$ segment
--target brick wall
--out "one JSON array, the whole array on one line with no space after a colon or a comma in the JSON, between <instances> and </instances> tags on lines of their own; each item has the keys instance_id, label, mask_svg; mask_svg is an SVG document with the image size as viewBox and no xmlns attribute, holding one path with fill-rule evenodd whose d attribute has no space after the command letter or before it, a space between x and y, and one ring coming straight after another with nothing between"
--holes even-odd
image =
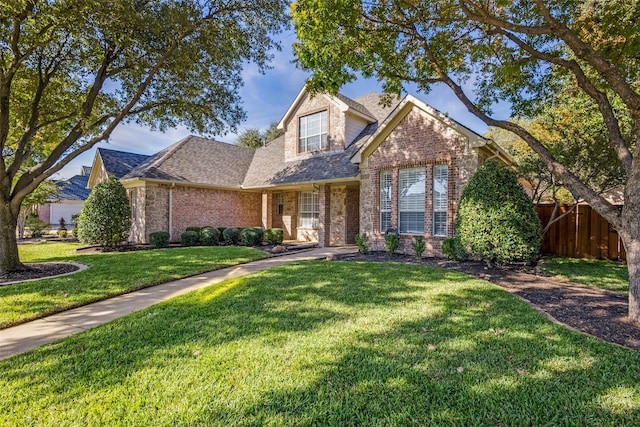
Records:
<instances>
[{"instance_id":1,"label":"brick wall","mask_svg":"<svg viewBox=\"0 0 640 427\"><path fill-rule=\"evenodd\" d=\"M178 240L182 232L189 226L242 227L261 226L262 220L261 208L262 204L261 193L256 193L198 188L178 186L172 189L173 208L172 223L172 235L174 240Z\"/></svg>"},{"instance_id":2,"label":"brick wall","mask_svg":"<svg viewBox=\"0 0 640 427\"><path fill-rule=\"evenodd\" d=\"M384 250L384 237L379 228L379 208L380 172L389 169L392 173L392 192L391 227L398 229L398 170L405 168L422 167L425 172L425 232L426 256L441 255L441 245L444 238L432 235L433 165L445 163L448 167L448 234L452 235L455 216L462 189L477 166L478 161L476 152L468 147L467 138L438 121L414 108L361 164L360 219L360 232L366 232L370 237L372 250ZM411 243L414 236L402 234L399 251L412 254Z\"/></svg>"},{"instance_id":3,"label":"brick wall","mask_svg":"<svg viewBox=\"0 0 640 427\"><path fill-rule=\"evenodd\" d=\"M355 244L355 234L359 233L359 208L360 190L357 188L347 188L346 199L346 231L345 244Z\"/></svg>"}]
</instances>

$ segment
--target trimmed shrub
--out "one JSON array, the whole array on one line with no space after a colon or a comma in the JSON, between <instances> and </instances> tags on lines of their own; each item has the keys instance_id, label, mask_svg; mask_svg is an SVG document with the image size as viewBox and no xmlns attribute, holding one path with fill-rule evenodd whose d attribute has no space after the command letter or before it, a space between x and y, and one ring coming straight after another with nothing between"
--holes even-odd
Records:
<instances>
[{"instance_id":1,"label":"trimmed shrub","mask_svg":"<svg viewBox=\"0 0 640 427\"><path fill-rule=\"evenodd\" d=\"M355 235L355 242L358 247L360 253L365 254L367 254L369 250L368 243L368 236L367 234L363 232L363 233Z\"/></svg>"},{"instance_id":2,"label":"trimmed shrub","mask_svg":"<svg viewBox=\"0 0 640 427\"><path fill-rule=\"evenodd\" d=\"M169 246L170 234L169 232L159 231L157 232L150 233L149 238L150 245L155 248L164 248Z\"/></svg>"},{"instance_id":3,"label":"trimmed shrub","mask_svg":"<svg viewBox=\"0 0 640 427\"><path fill-rule=\"evenodd\" d=\"M115 247L128 239L131 223L131 213L128 196L125 189L118 179L110 177L93 188L82 208L78 222L79 231L78 236L81 243L96 244L108 247Z\"/></svg>"},{"instance_id":4,"label":"trimmed shrub","mask_svg":"<svg viewBox=\"0 0 640 427\"><path fill-rule=\"evenodd\" d=\"M385 246L387 253L391 254L395 253L399 245L399 238L397 234L393 233L389 233L385 234Z\"/></svg>"},{"instance_id":5,"label":"trimmed shrub","mask_svg":"<svg viewBox=\"0 0 640 427\"><path fill-rule=\"evenodd\" d=\"M466 259L467 255L461 243L459 238L455 237L447 238L443 241L442 246L442 255L448 259L457 260L462 260Z\"/></svg>"},{"instance_id":6,"label":"trimmed shrub","mask_svg":"<svg viewBox=\"0 0 640 427\"><path fill-rule=\"evenodd\" d=\"M426 248L424 241L424 237L422 236L414 236L414 240L411 244L413 250L417 259L421 258Z\"/></svg>"},{"instance_id":7,"label":"trimmed shrub","mask_svg":"<svg viewBox=\"0 0 640 427\"><path fill-rule=\"evenodd\" d=\"M80 214L78 213L76 214L72 214L71 216L71 220L73 224L72 234L75 239L78 239L78 221Z\"/></svg>"},{"instance_id":8,"label":"trimmed shrub","mask_svg":"<svg viewBox=\"0 0 640 427\"><path fill-rule=\"evenodd\" d=\"M199 237L200 244L207 246L211 246L218 245L220 241L220 233L217 228L206 226L201 229L200 234L200 239Z\"/></svg>"},{"instance_id":9,"label":"trimmed shrub","mask_svg":"<svg viewBox=\"0 0 640 427\"><path fill-rule=\"evenodd\" d=\"M240 231L240 239L242 244L248 246L254 246L258 245L262 242L264 235L264 229L257 227L251 228L245 228Z\"/></svg>"},{"instance_id":10,"label":"trimmed shrub","mask_svg":"<svg viewBox=\"0 0 640 427\"><path fill-rule=\"evenodd\" d=\"M281 244L283 240L284 236L284 232L283 229L279 228L270 228L264 230L264 241L265 239L268 243L275 244Z\"/></svg>"},{"instance_id":11,"label":"trimmed shrub","mask_svg":"<svg viewBox=\"0 0 640 427\"><path fill-rule=\"evenodd\" d=\"M26 224L26 228L28 228L30 237L33 238L39 238L43 236L45 231L50 228L50 224L47 223L41 220L36 216L32 216L27 219Z\"/></svg>"},{"instance_id":12,"label":"trimmed shrub","mask_svg":"<svg viewBox=\"0 0 640 427\"><path fill-rule=\"evenodd\" d=\"M230 245L237 245L240 239L240 230L237 228L226 228L222 233L225 244Z\"/></svg>"},{"instance_id":13,"label":"trimmed shrub","mask_svg":"<svg viewBox=\"0 0 640 427\"><path fill-rule=\"evenodd\" d=\"M197 245L198 241L198 233L192 230L188 230L181 234L181 242L182 246L193 246Z\"/></svg>"},{"instance_id":14,"label":"trimmed shrub","mask_svg":"<svg viewBox=\"0 0 640 427\"><path fill-rule=\"evenodd\" d=\"M194 226L188 226L190 227L186 227L185 231L193 231L197 233L199 239L202 227Z\"/></svg>"},{"instance_id":15,"label":"trimmed shrub","mask_svg":"<svg viewBox=\"0 0 640 427\"><path fill-rule=\"evenodd\" d=\"M477 171L463 190L456 220L456 234L465 251L470 257L500 263L522 262L533 263L539 258L541 238L541 224L532 202L518 182L516 173L503 165L494 161L486 161Z\"/></svg>"},{"instance_id":16,"label":"trimmed shrub","mask_svg":"<svg viewBox=\"0 0 640 427\"><path fill-rule=\"evenodd\" d=\"M63 239L67 237L68 233L69 232L65 229L60 228L57 232L59 238Z\"/></svg>"}]
</instances>

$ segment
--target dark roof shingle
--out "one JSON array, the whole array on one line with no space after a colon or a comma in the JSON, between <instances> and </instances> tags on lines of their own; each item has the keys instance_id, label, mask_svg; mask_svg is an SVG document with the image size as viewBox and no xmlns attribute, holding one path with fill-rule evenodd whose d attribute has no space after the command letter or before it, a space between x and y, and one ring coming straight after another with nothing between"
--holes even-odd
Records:
<instances>
[{"instance_id":1,"label":"dark roof shingle","mask_svg":"<svg viewBox=\"0 0 640 427\"><path fill-rule=\"evenodd\" d=\"M240 188L253 157L255 150L251 148L241 147L235 145L194 136L188 136L169 147L152 156L125 175L123 179L141 178L146 179L155 179L178 182L217 186L227 188Z\"/></svg>"},{"instance_id":2,"label":"dark roof shingle","mask_svg":"<svg viewBox=\"0 0 640 427\"><path fill-rule=\"evenodd\" d=\"M86 200L91 190L87 188L86 189L89 176L87 175L75 175L67 180L55 182L59 192L52 198L59 200L78 200L82 201Z\"/></svg>"},{"instance_id":3,"label":"dark roof shingle","mask_svg":"<svg viewBox=\"0 0 640 427\"><path fill-rule=\"evenodd\" d=\"M151 156L147 155L126 152L102 148L98 148L98 152L102 160L104 168L109 176L113 176L119 179L126 175L128 173Z\"/></svg>"}]
</instances>

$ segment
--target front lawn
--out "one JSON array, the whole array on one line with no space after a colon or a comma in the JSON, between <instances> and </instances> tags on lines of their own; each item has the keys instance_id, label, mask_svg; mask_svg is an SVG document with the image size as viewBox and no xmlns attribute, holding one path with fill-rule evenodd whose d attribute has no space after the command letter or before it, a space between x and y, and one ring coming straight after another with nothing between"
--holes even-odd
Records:
<instances>
[{"instance_id":1,"label":"front lawn","mask_svg":"<svg viewBox=\"0 0 640 427\"><path fill-rule=\"evenodd\" d=\"M414 265L316 261L288 265L208 287L0 363L0 425L82 426L86 425L223 426L235 425L310 426L381 426L582 425L635 426L640 424L640 354L576 333L556 324L500 288L460 273Z\"/></svg>"},{"instance_id":2,"label":"front lawn","mask_svg":"<svg viewBox=\"0 0 640 427\"><path fill-rule=\"evenodd\" d=\"M610 261L554 257L546 257L540 262L541 270L545 273L569 281L588 285L604 289L622 292L628 292L629 288L629 282L627 266L625 263Z\"/></svg>"},{"instance_id":3,"label":"front lawn","mask_svg":"<svg viewBox=\"0 0 640 427\"><path fill-rule=\"evenodd\" d=\"M0 286L0 328L4 328L43 316L164 282L265 257L265 253L256 249L244 247L196 247L163 249L128 252L118 252L94 254L78 254L74 251L81 245L68 243L23 244L19 248L22 262L63 261L74 261L91 266L87 270L71 275L57 278L4 286Z\"/></svg>"}]
</instances>

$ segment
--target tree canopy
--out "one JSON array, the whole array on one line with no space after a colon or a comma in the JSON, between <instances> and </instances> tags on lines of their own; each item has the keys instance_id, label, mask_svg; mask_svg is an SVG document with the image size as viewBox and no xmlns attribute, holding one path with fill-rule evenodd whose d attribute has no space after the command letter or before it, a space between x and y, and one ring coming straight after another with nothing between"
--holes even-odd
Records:
<instances>
[{"instance_id":1,"label":"tree canopy","mask_svg":"<svg viewBox=\"0 0 640 427\"><path fill-rule=\"evenodd\" d=\"M254 148L259 148L264 146L271 141L284 134L284 130L278 128L278 122L272 122L264 132L257 128L248 128L239 135L236 143L240 146Z\"/></svg>"},{"instance_id":2,"label":"tree canopy","mask_svg":"<svg viewBox=\"0 0 640 427\"><path fill-rule=\"evenodd\" d=\"M11 242L12 226L22 200L42 182L100 141L106 140L120 123L133 122L161 130L181 124L197 133L213 135L228 129L234 130L245 115L241 107L238 90L242 83L242 68L248 62L256 63L262 71L267 68L274 49L280 48L271 36L288 24L286 1L260 0L249 2L228 0L74 0L14 0L0 3L0 208L2 244L0 251L0 271L14 269L18 266L15 242Z\"/></svg>"},{"instance_id":3,"label":"tree canopy","mask_svg":"<svg viewBox=\"0 0 640 427\"><path fill-rule=\"evenodd\" d=\"M307 86L313 91L337 91L342 85L355 79L358 74L380 79L386 92L399 94L407 83L415 84L420 91L428 92L433 85L444 85L452 91L468 110L487 124L515 133L536 153L550 172L577 197L586 201L618 230L625 244L630 275L630 318L640 323L640 161L640 89L640 3L617 0L603 2L526 0L481 2L470 0L406 1L299 0L292 7L294 23L300 42L294 48L302 66L313 71L313 77ZM547 148L538 137L516 122L495 116L492 109L500 101L507 101L511 107L511 117L532 119L550 107L560 105L566 88L574 88L576 95L571 98L579 101L570 106L572 119L577 123L588 123L594 112L606 131L601 140L583 139L581 145L587 159L602 155L602 149L617 162L625 185L625 204L622 211L603 198L594 184L567 166L561 157ZM548 123L548 130L553 130L553 123Z\"/></svg>"}]
</instances>

